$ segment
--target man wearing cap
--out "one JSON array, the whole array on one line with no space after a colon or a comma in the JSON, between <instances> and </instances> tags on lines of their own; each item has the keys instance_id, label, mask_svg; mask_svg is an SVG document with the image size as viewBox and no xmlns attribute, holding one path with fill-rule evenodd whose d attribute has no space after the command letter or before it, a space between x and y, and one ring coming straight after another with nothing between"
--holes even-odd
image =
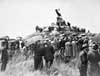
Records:
<instances>
[{"instance_id":1,"label":"man wearing cap","mask_svg":"<svg viewBox=\"0 0 100 76\"><path fill-rule=\"evenodd\" d=\"M79 68L80 76L87 76L87 72L88 60L87 56L88 50L88 44L84 43L86 44L83 44L81 51L82 50L79 55L80 63L79 64Z\"/></svg>"},{"instance_id":2,"label":"man wearing cap","mask_svg":"<svg viewBox=\"0 0 100 76\"><path fill-rule=\"evenodd\" d=\"M1 62L2 61L1 67L1 71L5 71L6 70L6 66L8 62L8 51L7 53L8 46L8 42L9 41L5 40L4 41L2 44L3 49L2 50Z\"/></svg>"}]
</instances>

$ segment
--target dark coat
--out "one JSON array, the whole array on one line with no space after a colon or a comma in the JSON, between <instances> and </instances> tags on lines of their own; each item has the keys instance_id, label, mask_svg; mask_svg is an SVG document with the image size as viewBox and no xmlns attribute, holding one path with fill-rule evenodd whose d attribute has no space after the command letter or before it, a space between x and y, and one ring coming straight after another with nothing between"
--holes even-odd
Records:
<instances>
[{"instance_id":1,"label":"dark coat","mask_svg":"<svg viewBox=\"0 0 100 76\"><path fill-rule=\"evenodd\" d=\"M52 63L53 60L54 58L54 50L52 46L46 46L46 47L44 46L43 47L39 47L38 45L36 45L35 49L34 49L35 51L34 51L34 62L35 64L34 64L35 66L34 67L36 67L35 69L39 68L39 66L43 66L41 64L43 61L42 58L44 56L44 58L46 62L49 62L50 61ZM36 66L37 66L37 67Z\"/></svg>"},{"instance_id":2,"label":"dark coat","mask_svg":"<svg viewBox=\"0 0 100 76\"><path fill-rule=\"evenodd\" d=\"M8 61L8 53L6 48L2 50L2 55L1 59L2 63L7 63Z\"/></svg>"},{"instance_id":3,"label":"dark coat","mask_svg":"<svg viewBox=\"0 0 100 76\"><path fill-rule=\"evenodd\" d=\"M46 47L45 48L44 57L47 61L55 59L54 58L54 52L55 54L54 49L52 46L48 46Z\"/></svg>"},{"instance_id":4,"label":"dark coat","mask_svg":"<svg viewBox=\"0 0 100 76\"><path fill-rule=\"evenodd\" d=\"M66 39L65 41L63 38L60 42L60 48L63 47L65 48Z\"/></svg>"}]
</instances>

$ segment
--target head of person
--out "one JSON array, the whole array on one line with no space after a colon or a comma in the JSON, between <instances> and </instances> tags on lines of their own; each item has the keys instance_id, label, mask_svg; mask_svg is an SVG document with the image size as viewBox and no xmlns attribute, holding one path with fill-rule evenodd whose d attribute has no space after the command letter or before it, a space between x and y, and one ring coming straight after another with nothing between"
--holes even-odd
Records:
<instances>
[{"instance_id":1,"label":"head of person","mask_svg":"<svg viewBox=\"0 0 100 76\"><path fill-rule=\"evenodd\" d=\"M5 39L2 43L2 47L4 48L8 48L8 41L6 40Z\"/></svg>"},{"instance_id":2,"label":"head of person","mask_svg":"<svg viewBox=\"0 0 100 76\"><path fill-rule=\"evenodd\" d=\"M100 47L96 44L98 43L93 43L93 49L96 50Z\"/></svg>"},{"instance_id":3,"label":"head of person","mask_svg":"<svg viewBox=\"0 0 100 76\"><path fill-rule=\"evenodd\" d=\"M81 50L87 49L88 52L88 44L86 43L85 42L82 46Z\"/></svg>"}]
</instances>

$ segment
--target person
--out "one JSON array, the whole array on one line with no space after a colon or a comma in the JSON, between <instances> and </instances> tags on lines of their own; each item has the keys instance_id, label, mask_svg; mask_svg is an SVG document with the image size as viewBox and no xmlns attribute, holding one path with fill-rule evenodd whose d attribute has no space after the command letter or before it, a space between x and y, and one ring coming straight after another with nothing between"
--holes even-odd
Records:
<instances>
[{"instance_id":1,"label":"person","mask_svg":"<svg viewBox=\"0 0 100 76\"><path fill-rule=\"evenodd\" d=\"M82 50L79 55L79 61L80 59L79 68L80 76L87 76L87 73L88 61L87 55L88 51L88 45L87 44L83 44L82 49Z\"/></svg>"},{"instance_id":2,"label":"person","mask_svg":"<svg viewBox=\"0 0 100 76\"><path fill-rule=\"evenodd\" d=\"M100 52L99 54L98 49L99 51L97 43L95 43L93 42L92 46L88 53L88 64L89 62L88 66L89 64L88 71L89 76L100 76L100 68L99 64L100 60Z\"/></svg>"},{"instance_id":3,"label":"person","mask_svg":"<svg viewBox=\"0 0 100 76\"><path fill-rule=\"evenodd\" d=\"M67 41L65 44L65 51L64 55L66 58L66 62L69 62L71 56L70 45L70 41Z\"/></svg>"},{"instance_id":4,"label":"person","mask_svg":"<svg viewBox=\"0 0 100 76\"><path fill-rule=\"evenodd\" d=\"M65 41L63 36L61 37L60 46L60 52L63 57L64 55L64 53L66 40Z\"/></svg>"},{"instance_id":5,"label":"person","mask_svg":"<svg viewBox=\"0 0 100 76\"><path fill-rule=\"evenodd\" d=\"M77 47L75 39L74 41L73 39L72 44L73 55L74 59L76 57Z\"/></svg>"},{"instance_id":6,"label":"person","mask_svg":"<svg viewBox=\"0 0 100 76\"><path fill-rule=\"evenodd\" d=\"M61 13L57 12L61 9L55 9L55 11L58 17L61 16Z\"/></svg>"},{"instance_id":7,"label":"person","mask_svg":"<svg viewBox=\"0 0 100 76\"><path fill-rule=\"evenodd\" d=\"M69 39L70 43L69 47L70 51L70 56L71 54L70 58L74 57L73 56L73 51L72 42L72 38Z\"/></svg>"},{"instance_id":8,"label":"person","mask_svg":"<svg viewBox=\"0 0 100 76\"><path fill-rule=\"evenodd\" d=\"M37 70L41 70L43 67L43 59L42 58L44 54L44 48L42 46L40 49L40 41L37 41L34 46L34 50L33 48L34 52L34 69Z\"/></svg>"},{"instance_id":9,"label":"person","mask_svg":"<svg viewBox=\"0 0 100 76\"><path fill-rule=\"evenodd\" d=\"M65 19L64 21L60 12L59 13L60 9L55 9L55 11L57 15L57 20L56 25L57 23L58 29L56 30L60 31L65 30L64 26L66 26L66 24Z\"/></svg>"},{"instance_id":10,"label":"person","mask_svg":"<svg viewBox=\"0 0 100 76\"><path fill-rule=\"evenodd\" d=\"M78 48L78 52L77 50L78 54L79 54L81 50L84 40L83 41L82 37L80 37L77 42Z\"/></svg>"},{"instance_id":11,"label":"person","mask_svg":"<svg viewBox=\"0 0 100 76\"><path fill-rule=\"evenodd\" d=\"M49 68L50 68L53 63L55 50L54 49L52 45L50 44L44 44L46 45L44 50L45 50L44 58L46 62L46 67Z\"/></svg>"},{"instance_id":12,"label":"person","mask_svg":"<svg viewBox=\"0 0 100 76\"><path fill-rule=\"evenodd\" d=\"M8 61L8 50L7 52L8 46L8 41L6 40L4 40L3 44L2 42L3 49L2 49L1 62L2 62L1 67L1 71L5 71L6 69L6 68Z\"/></svg>"}]
</instances>

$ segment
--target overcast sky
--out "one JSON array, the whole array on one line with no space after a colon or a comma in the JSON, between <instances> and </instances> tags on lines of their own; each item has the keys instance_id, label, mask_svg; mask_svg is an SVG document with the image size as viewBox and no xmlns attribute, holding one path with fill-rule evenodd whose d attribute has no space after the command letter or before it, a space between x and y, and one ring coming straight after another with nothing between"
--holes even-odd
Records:
<instances>
[{"instance_id":1,"label":"overcast sky","mask_svg":"<svg viewBox=\"0 0 100 76\"><path fill-rule=\"evenodd\" d=\"M90 30L92 32L100 32L99 26L100 28L100 0L0 0L0 37L5 35L9 35L11 37L15 37L20 36L24 37L34 32L34 28L36 25L43 26L47 26L51 24L51 23L56 21L56 16L55 10L56 8L60 8L61 13L63 17L66 21L66 22L69 21L73 26L77 25L75 26L83 27Z\"/></svg>"}]
</instances>

